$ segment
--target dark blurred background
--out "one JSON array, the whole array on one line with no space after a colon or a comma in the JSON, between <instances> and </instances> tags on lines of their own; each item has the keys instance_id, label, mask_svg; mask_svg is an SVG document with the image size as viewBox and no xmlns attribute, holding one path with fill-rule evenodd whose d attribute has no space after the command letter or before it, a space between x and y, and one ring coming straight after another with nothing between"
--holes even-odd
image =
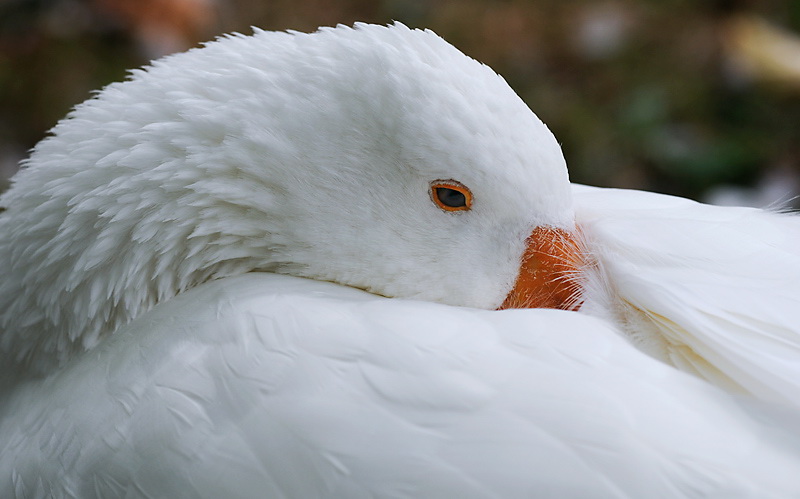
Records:
<instances>
[{"instance_id":1,"label":"dark blurred background","mask_svg":"<svg viewBox=\"0 0 800 499\"><path fill-rule=\"evenodd\" d=\"M467 54L491 66L503 76L562 142L573 180L596 185L639 188L687 196L721 204L796 206L800 187L800 1L576 0L309 0L0 0L0 187L16 169L18 160L72 107L109 82L125 79L125 71L168 53L184 50L228 31L250 32L250 25L272 30L313 31L317 26L360 21L382 23L398 20L412 27L429 27Z\"/></svg>"}]
</instances>

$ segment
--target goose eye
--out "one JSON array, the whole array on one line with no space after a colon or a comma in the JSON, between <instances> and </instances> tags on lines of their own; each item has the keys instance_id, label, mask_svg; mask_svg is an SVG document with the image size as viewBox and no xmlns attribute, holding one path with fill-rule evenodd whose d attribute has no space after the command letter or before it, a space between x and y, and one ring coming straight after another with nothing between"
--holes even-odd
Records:
<instances>
[{"instance_id":1,"label":"goose eye","mask_svg":"<svg viewBox=\"0 0 800 499\"><path fill-rule=\"evenodd\" d=\"M472 203L472 195L470 190L465 186L457 181L449 180L440 180L432 182L431 187L431 198L438 207L446 211L459 211L470 210Z\"/></svg>"}]
</instances>

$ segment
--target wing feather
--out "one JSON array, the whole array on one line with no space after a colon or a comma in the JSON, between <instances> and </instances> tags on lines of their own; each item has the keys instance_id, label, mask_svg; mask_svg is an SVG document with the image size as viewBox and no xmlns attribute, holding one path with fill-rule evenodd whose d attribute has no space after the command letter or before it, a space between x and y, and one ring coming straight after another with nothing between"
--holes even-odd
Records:
<instances>
[{"instance_id":1,"label":"wing feather","mask_svg":"<svg viewBox=\"0 0 800 499\"><path fill-rule=\"evenodd\" d=\"M596 263L587 298L590 312L610 311L613 317L644 350L680 368L699 375L725 388L745 391L767 400L800 405L800 234L800 217L754 209L709 206L684 199L644 192L576 186L577 218L587 241L587 249Z\"/></svg>"}]
</instances>

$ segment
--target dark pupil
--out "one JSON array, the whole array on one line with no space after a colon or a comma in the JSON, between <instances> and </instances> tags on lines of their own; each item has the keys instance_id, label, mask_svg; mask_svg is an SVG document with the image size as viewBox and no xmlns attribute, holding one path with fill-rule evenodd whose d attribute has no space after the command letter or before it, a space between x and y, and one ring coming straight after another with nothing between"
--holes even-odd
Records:
<instances>
[{"instance_id":1,"label":"dark pupil","mask_svg":"<svg viewBox=\"0 0 800 499\"><path fill-rule=\"evenodd\" d=\"M440 202L446 206L454 208L466 206L466 199L463 193L453 189L441 187L436 189L436 195Z\"/></svg>"}]
</instances>

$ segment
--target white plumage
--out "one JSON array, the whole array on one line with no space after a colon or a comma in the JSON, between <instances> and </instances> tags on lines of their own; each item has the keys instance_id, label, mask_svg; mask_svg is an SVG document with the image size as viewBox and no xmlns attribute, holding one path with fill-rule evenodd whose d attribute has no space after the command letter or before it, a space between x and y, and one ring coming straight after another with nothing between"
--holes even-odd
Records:
<instances>
[{"instance_id":1,"label":"white plumage","mask_svg":"<svg viewBox=\"0 0 800 499\"><path fill-rule=\"evenodd\" d=\"M55 377L19 392L6 404L0 429L4 444L0 465L8 479L2 495L105 497L444 497L790 497L800 490L798 421L760 411L634 350L603 322L581 314L554 310L483 311L421 302L387 299L332 284L269 274L250 274L205 284L159 306ZM215 305L198 311L198 303Z\"/></svg>"},{"instance_id":2,"label":"white plumage","mask_svg":"<svg viewBox=\"0 0 800 499\"><path fill-rule=\"evenodd\" d=\"M328 28L312 34L258 32L252 37L233 36L163 60L81 105L38 146L0 202L0 345L3 357L0 399L0 497L791 497L800 495L799 370L800 223L796 217L746 209L718 208L649 193L570 186L560 149L551 134L499 77L432 34L396 25ZM541 227L578 235L585 265L568 277L581 285L582 312L538 309L491 311L518 289L534 236ZM470 209L448 213L431 198L440 179L470 188ZM666 365L706 378L726 391Z\"/></svg>"},{"instance_id":3,"label":"white plumage","mask_svg":"<svg viewBox=\"0 0 800 499\"><path fill-rule=\"evenodd\" d=\"M34 151L2 202L8 211L0 221L0 253L12 263L0 281L4 350L41 370L97 343L98 338L159 302L204 281L259 269L334 281L384 294L487 308L499 306L518 270L524 239L535 225L573 226L567 171L555 139L500 77L434 35L401 27L364 26L356 30L342 27L313 34L258 32L253 37L235 36L154 63L148 71L135 71L130 82L110 85L95 98L80 105ZM429 182L450 177L476 189L476 204L469 217L443 213L429 202ZM503 165L490 171L494 181L486 183L487 166ZM437 286L419 285L433 279Z\"/></svg>"},{"instance_id":4,"label":"white plumage","mask_svg":"<svg viewBox=\"0 0 800 499\"><path fill-rule=\"evenodd\" d=\"M588 290L587 312L599 314L622 326L638 346L653 356L735 392L745 392L767 400L800 407L800 301L800 267L797 250L800 245L800 220L795 215L772 213L756 209L709 206L679 198L636 191L595 189L578 186L575 195L578 224L588 237L588 245L602 272L587 274L589 281L598 280L598 294Z\"/></svg>"}]
</instances>

